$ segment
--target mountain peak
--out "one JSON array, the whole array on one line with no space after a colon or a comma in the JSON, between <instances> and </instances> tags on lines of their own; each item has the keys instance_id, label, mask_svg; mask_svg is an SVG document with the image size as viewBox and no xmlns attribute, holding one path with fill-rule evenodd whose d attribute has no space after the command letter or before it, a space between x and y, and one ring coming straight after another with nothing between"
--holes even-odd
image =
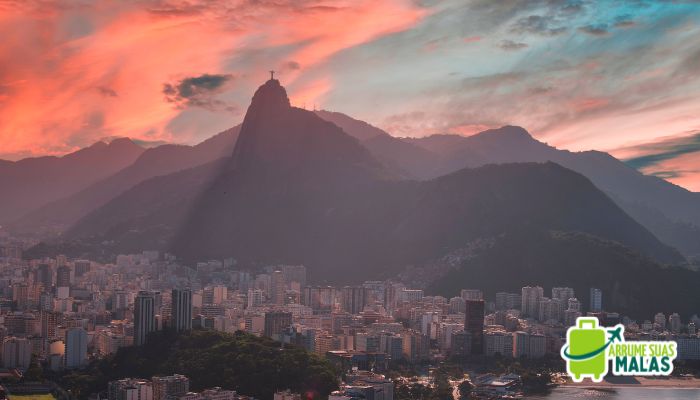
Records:
<instances>
[{"instance_id":1,"label":"mountain peak","mask_svg":"<svg viewBox=\"0 0 700 400\"><path fill-rule=\"evenodd\" d=\"M521 139L534 140L534 139L527 130L519 126L506 125L499 128L491 129L479 133L475 136L484 136L497 135L511 139Z\"/></svg>"},{"instance_id":2,"label":"mountain peak","mask_svg":"<svg viewBox=\"0 0 700 400\"><path fill-rule=\"evenodd\" d=\"M271 79L267 81L257 89L254 95L250 106L249 107L249 111L255 109L274 110L287 109L291 107L290 102L285 89L277 79Z\"/></svg>"},{"instance_id":3,"label":"mountain peak","mask_svg":"<svg viewBox=\"0 0 700 400\"><path fill-rule=\"evenodd\" d=\"M230 166L237 171L247 171L259 178L262 173L267 176L296 175L307 177L313 176L317 179L334 179L341 175L351 180L358 178L364 179L377 174L384 174L380 163L353 137L344 132L340 127L319 117L313 112L291 106L285 89L277 79L270 79L257 89L241 125L240 134L235 146Z\"/></svg>"}]
</instances>

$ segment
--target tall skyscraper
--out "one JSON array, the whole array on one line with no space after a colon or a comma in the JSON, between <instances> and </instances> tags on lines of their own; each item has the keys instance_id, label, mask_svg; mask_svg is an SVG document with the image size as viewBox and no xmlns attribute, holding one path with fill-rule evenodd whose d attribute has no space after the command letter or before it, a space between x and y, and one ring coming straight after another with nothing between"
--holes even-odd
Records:
<instances>
[{"instance_id":1,"label":"tall skyscraper","mask_svg":"<svg viewBox=\"0 0 700 400\"><path fill-rule=\"evenodd\" d=\"M465 303L465 316L464 331L468 332L471 336L471 354L477 355L479 354L483 354L483 338L484 316L484 300L467 300Z\"/></svg>"},{"instance_id":2,"label":"tall skyscraper","mask_svg":"<svg viewBox=\"0 0 700 400\"><path fill-rule=\"evenodd\" d=\"M343 310L351 314L359 314L363 310L366 303L366 295L367 289L361 286L346 286L341 289L341 305Z\"/></svg>"},{"instance_id":3,"label":"tall skyscraper","mask_svg":"<svg viewBox=\"0 0 700 400\"><path fill-rule=\"evenodd\" d=\"M134 345L139 346L145 344L147 335L155 330L155 296L153 292L145 291L140 291L135 299L134 314Z\"/></svg>"},{"instance_id":4,"label":"tall skyscraper","mask_svg":"<svg viewBox=\"0 0 700 400\"><path fill-rule=\"evenodd\" d=\"M192 291L189 289L172 289L172 305L171 309L172 315L172 326L175 331L188 331L192 329Z\"/></svg>"},{"instance_id":5,"label":"tall skyscraper","mask_svg":"<svg viewBox=\"0 0 700 400\"><path fill-rule=\"evenodd\" d=\"M543 288L538 286L534 287L527 286L522 288L522 312L523 316L537 318L539 313L539 304L543 297Z\"/></svg>"},{"instance_id":6,"label":"tall skyscraper","mask_svg":"<svg viewBox=\"0 0 700 400\"><path fill-rule=\"evenodd\" d=\"M84 366L87 364L87 332L82 328L71 328L66 331L65 338L65 364L66 368L76 368Z\"/></svg>"},{"instance_id":7,"label":"tall skyscraper","mask_svg":"<svg viewBox=\"0 0 700 400\"><path fill-rule=\"evenodd\" d=\"M71 270L69 266L64 265L57 268L56 287L70 287L70 280Z\"/></svg>"},{"instance_id":8,"label":"tall skyscraper","mask_svg":"<svg viewBox=\"0 0 700 400\"><path fill-rule=\"evenodd\" d=\"M602 311L603 307L602 306L602 290L597 288L590 288L590 311L593 312L598 312Z\"/></svg>"},{"instance_id":9,"label":"tall skyscraper","mask_svg":"<svg viewBox=\"0 0 700 400\"><path fill-rule=\"evenodd\" d=\"M63 314L59 312L45 311L41 311L40 314L41 330L41 334L44 339L48 341L56 339L56 328L60 320L63 316Z\"/></svg>"},{"instance_id":10,"label":"tall skyscraper","mask_svg":"<svg viewBox=\"0 0 700 400\"><path fill-rule=\"evenodd\" d=\"M277 270L271 273L271 303L278 305L284 305L286 286L284 275L282 271Z\"/></svg>"}]
</instances>

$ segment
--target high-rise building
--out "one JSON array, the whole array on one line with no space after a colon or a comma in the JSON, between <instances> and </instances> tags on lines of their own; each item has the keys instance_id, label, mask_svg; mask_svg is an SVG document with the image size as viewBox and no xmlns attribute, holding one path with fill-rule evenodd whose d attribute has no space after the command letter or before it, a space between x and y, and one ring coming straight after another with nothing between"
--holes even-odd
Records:
<instances>
[{"instance_id":1,"label":"high-rise building","mask_svg":"<svg viewBox=\"0 0 700 400\"><path fill-rule=\"evenodd\" d=\"M91 266L91 262L88 260L75 260L74 263L74 273L76 278L81 277L90 271Z\"/></svg>"},{"instance_id":2,"label":"high-rise building","mask_svg":"<svg viewBox=\"0 0 700 400\"><path fill-rule=\"evenodd\" d=\"M568 310L580 312L581 310L581 306L580 301L576 298L569 298L567 304L568 305L567 310Z\"/></svg>"},{"instance_id":3,"label":"high-rise building","mask_svg":"<svg viewBox=\"0 0 700 400\"><path fill-rule=\"evenodd\" d=\"M386 287L385 282L381 281L365 281L362 285L366 290L365 297L366 295L365 303L373 305L376 304L380 304L384 305L385 293Z\"/></svg>"},{"instance_id":4,"label":"high-rise building","mask_svg":"<svg viewBox=\"0 0 700 400\"><path fill-rule=\"evenodd\" d=\"M669 328L672 332L677 334L680 333L682 325L680 316L678 313L674 313L669 316Z\"/></svg>"},{"instance_id":5,"label":"high-rise building","mask_svg":"<svg viewBox=\"0 0 700 400\"><path fill-rule=\"evenodd\" d=\"M153 400L165 400L171 398L178 398L188 393L189 391L189 379L185 376L177 374L171 376L155 377L152 378L153 394Z\"/></svg>"},{"instance_id":6,"label":"high-rise building","mask_svg":"<svg viewBox=\"0 0 700 400\"><path fill-rule=\"evenodd\" d=\"M311 307L314 314L326 314L331 312L336 296L336 288L329 286L321 287L317 286L313 287L308 286L303 288L302 304L306 306Z\"/></svg>"},{"instance_id":7,"label":"high-rise building","mask_svg":"<svg viewBox=\"0 0 700 400\"><path fill-rule=\"evenodd\" d=\"M87 332L82 328L69 328L65 334L65 365L67 369L81 367L87 365Z\"/></svg>"},{"instance_id":8,"label":"high-rise building","mask_svg":"<svg viewBox=\"0 0 700 400\"><path fill-rule=\"evenodd\" d=\"M153 389L152 382L142 379L127 378L122 380L112 381L108 382L108 400L153 400Z\"/></svg>"},{"instance_id":9,"label":"high-rise building","mask_svg":"<svg viewBox=\"0 0 700 400\"><path fill-rule=\"evenodd\" d=\"M366 303L366 295L367 289L361 286L346 286L341 289L340 294L341 308L342 306L343 311L353 314L359 314L363 310Z\"/></svg>"},{"instance_id":10,"label":"high-rise building","mask_svg":"<svg viewBox=\"0 0 700 400\"><path fill-rule=\"evenodd\" d=\"M30 340L26 338L9 337L4 340L3 345L3 350L2 354L3 366L8 369L13 369L15 368L25 370L29 367L31 362L32 346Z\"/></svg>"},{"instance_id":11,"label":"high-rise building","mask_svg":"<svg viewBox=\"0 0 700 400\"><path fill-rule=\"evenodd\" d=\"M522 298L521 294L517 293L498 292L496 295L496 300L495 302L496 310L521 309Z\"/></svg>"},{"instance_id":12,"label":"high-rise building","mask_svg":"<svg viewBox=\"0 0 700 400\"><path fill-rule=\"evenodd\" d=\"M603 308L602 303L602 290L597 288L590 288L590 312L601 312Z\"/></svg>"},{"instance_id":13,"label":"high-rise building","mask_svg":"<svg viewBox=\"0 0 700 400\"><path fill-rule=\"evenodd\" d=\"M34 272L34 283L43 285L44 289L47 290L51 288L53 284L53 279L51 266L48 264L39 264Z\"/></svg>"},{"instance_id":14,"label":"high-rise building","mask_svg":"<svg viewBox=\"0 0 700 400\"><path fill-rule=\"evenodd\" d=\"M134 343L137 347L145 344L147 335L155 330L155 296L153 292L147 291L140 291L136 297L134 308Z\"/></svg>"},{"instance_id":15,"label":"high-rise building","mask_svg":"<svg viewBox=\"0 0 700 400\"><path fill-rule=\"evenodd\" d=\"M284 305L285 292L286 288L286 283L284 277L284 272L277 270L272 272L271 277L271 291L270 296L272 304L280 305Z\"/></svg>"},{"instance_id":16,"label":"high-rise building","mask_svg":"<svg viewBox=\"0 0 700 400\"><path fill-rule=\"evenodd\" d=\"M543 297L540 301L539 306L538 317L539 321L543 322L550 321L562 321L564 317L564 312L566 303L559 298L551 298Z\"/></svg>"},{"instance_id":17,"label":"high-rise building","mask_svg":"<svg viewBox=\"0 0 700 400\"><path fill-rule=\"evenodd\" d=\"M113 292L111 306L112 311L124 310L128 308L128 292L121 290Z\"/></svg>"},{"instance_id":18,"label":"high-rise building","mask_svg":"<svg viewBox=\"0 0 700 400\"><path fill-rule=\"evenodd\" d=\"M539 334L531 334L521 331L513 332L513 356L516 358L524 357L533 358L540 358L544 356L546 352L546 336Z\"/></svg>"},{"instance_id":19,"label":"high-rise building","mask_svg":"<svg viewBox=\"0 0 700 400\"><path fill-rule=\"evenodd\" d=\"M461 297L465 300L483 300L483 294L481 290L477 289L462 289L460 293L460 297Z\"/></svg>"},{"instance_id":20,"label":"high-rise building","mask_svg":"<svg viewBox=\"0 0 700 400\"><path fill-rule=\"evenodd\" d=\"M522 288L522 315L526 317L531 317L535 318L538 317L539 311L539 305L540 301L543 297L543 288L538 286L534 287L527 286Z\"/></svg>"},{"instance_id":21,"label":"high-rise building","mask_svg":"<svg viewBox=\"0 0 700 400\"><path fill-rule=\"evenodd\" d=\"M661 313L657 313L654 318L654 323L661 329L659 330L664 330L666 327L666 318L665 314Z\"/></svg>"},{"instance_id":22,"label":"high-rise building","mask_svg":"<svg viewBox=\"0 0 700 400\"><path fill-rule=\"evenodd\" d=\"M399 295L399 302L407 302L411 304L415 304L422 301L425 292L421 289L407 289L403 288Z\"/></svg>"},{"instance_id":23,"label":"high-rise building","mask_svg":"<svg viewBox=\"0 0 700 400\"><path fill-rule=\"evenodd\" d=\"M71 283L71 269L68 265L64 265L57 268L56 283L56 287L70 287Z\"/></svg>"},{"instance_id":24,"label":"high-rise building","mask_svg":"<svg viewBox=\"0 0 700 400\"><path fill-rule=\"evenodd\" d=\"M461 297L454 297L450 299L449 306L449 311L453 314L462 313L465 311L465 307L466 301Z\"/></svg>"},{"instance_id":25,"label":"high-rise building","mask_svg":"<svg viewBox=\"0 0 700 400\"><path fill-rule=\"evenodd\" d=\"M44 339L48 341L55 339L57 336L56 328L63 313L58 312L46 311L40 311L41 330L41 334Z\"/></svg>"},{"instance_id":26,"label":"high-rise building","mask_svg":"<svg viewBox=\"0 0 700 400\"><path fill-rule=\"evenodd\" d=\"M189 289L173 289L171 295L172 306L171 307L171 313L172 326L175 331L188 331L192 329L192 291Z\"/></svg>"},{"instance_id":27,"label":"high-rise building","mask_svg":"<svg viewBox=\"0 0 700 400\"><path fill-rule=\"evenodd\" d=\"M552 294L551 299L557 299L561 300L565 304L567 304L568 300L575 297L573 288L565 287L552 287Z\"/></svg>"},{"instance_id":28,"label":"high-rise building","mask_svg":"<svg viewBox=\"0 0 700 400\"><path fill-rule=\"evenodd\" d=\"M484 300L467 300L465 303L465 317L464 330L470 333L472 342L471 345L471 354L477 355L478 354L483 354L483 338L484 316Z\"/></svg>"},{"instance_id":29,"label":"high-rise building","mask_svg":"<svg viewBox=\"0 0 700 400\"><path fill-rule=\"evenodd\" d=\"M405 359L412 363L423 361L429 359L430 343L430 339L426 336L417 331L410 330L402 333L402 339L403 355Z\"/></svg>"},{"instance_id":30,"label":"high-rise building","mask_svg":"<svg viewBox=\"0 0 700 400\"><path fill-rule=\"evenodd\" d=\"M509 358L513 356L513 343L514 341L511 333L502 331L494 331L488 332L484 335L484 340L485 356L492 357L498 354L504 357Z\"/></svg>"},{"instance_id":31,"label":"high-rise building","mask_svg":"<svg viewBox=\"0 0 700 400\"><path fill-rule=\"evenodd\" d=\"M458 357L463 357L471 354L471 334L463 330L459 331L453 332L451 342L451 354Z\"/></svg>"},{"instance_id":32,"label":"high-rise building","mask_svg":"<svg viewBox=\"0 0 700 400\"><path fill-rule=\"evenodd\" d=\"M277 339L284 329L288 328L292 323L292 314L288 312L266 312L264 319L264 335L271 338Z\"/></svg>"},{"instance_id":33,"label":"high-rise building","mask_svg":"<svg viewBox=\"0 0 700 400\"><path fill-rule=\"evenodd\" d=\"M264 304L264 295L263 290L250 288L248 289L247 304L247 308L257 307Z\"/></svg>"}]
</instances>

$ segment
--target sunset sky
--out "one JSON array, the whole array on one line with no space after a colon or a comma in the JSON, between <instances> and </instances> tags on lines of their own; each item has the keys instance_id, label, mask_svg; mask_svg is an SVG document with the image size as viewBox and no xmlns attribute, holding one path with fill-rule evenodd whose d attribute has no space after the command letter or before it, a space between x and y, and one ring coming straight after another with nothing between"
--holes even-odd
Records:
<instances>
[{"instance_id":1,"label":"sunset sky","mask_svg":"<svg viewBox=\"0 0 700 400\"><path fill-rule=\"evenodd\" d=\"M240 122L255 88L270 76L267 71L274 68L295 105L340 111L380 127L397 136L422 136L435 133L472 133L507 124L522 125L538 139L571 150L606 150L646 173L655 174L690 189L700 192L700 3L691 1L607 1L547 0L537 1L449 0L403 1L399 0L295 1L270 0L224 1L202 0L176 1L0 0L0 158L12 160L32 156L65 154L104 138L128 136L148 145L169 142L193 144Z\"/></svg>"}]
</instances>

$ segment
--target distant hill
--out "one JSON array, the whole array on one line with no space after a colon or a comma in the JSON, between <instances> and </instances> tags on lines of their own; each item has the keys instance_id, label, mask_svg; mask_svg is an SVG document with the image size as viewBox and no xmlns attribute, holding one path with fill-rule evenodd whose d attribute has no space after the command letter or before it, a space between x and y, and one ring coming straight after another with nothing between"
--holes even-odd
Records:
<instances>
[{"instance_id":1,"label":"distant hill","mask_svg":"<svg viewBox=\"0 0 700 400\"><path fill-rule=\"evenodd\" d=\"M607 241L587 234L543 231L525 229L498 236L494 242L463 255L464 260L453 268L430 269L424 273L418 270L412 272L412 276L419 276L427 287L428 292L449 297L453 296L469 282L470 287L481 288L489 298L494 298L496 292L505 291L520 293L521 286L540 285L545 289L545 296L550 296L551 288L557 286L573 287L585 313L590 303L589 289L593 287L602 288L604 309L614 311L641 320L650 318L654 313L662 312L668 315L677 311L685 320L697 311L697 306L700 302L700 273L677 267L661 268L653 261L615 242Z\"/></svg>"},{"instance_id":2,"label":"distant hill","mask_svg":"<svg viewBox=\"0 0 700 400\"><path fill-rule=\"evenodd\" d=\"M89 185L113 174L133 163L145 150L128 139L117 139L107 143L100 141L88 147L61 157L48 157L28 158L14 162L0 161L0 187L4 189L0 199L0 224L5 224L29 212L50 202L72 194L83 189Z\"/></svg>"},{"instance_id":3,"label":"distant hill","mask_svg":"<svg viewBox=\"0 0 700 400\"><path fill-rule=\"evenodd\" d=\"M12 224L13 232L36 232L42 229L49 232L59 233L76 223L79 219L140 183L151 178L169 174L209 163L219 158L231 155L241 126L237 126L220 133L194 146L176 145L162 145L145 151L129 165L117 172L91 185L76 193L48 204L28 214Z\"/></svg>"},{"instance_id":4,"label":"distant hill","mask_svg":"<svg viewBox=\"0 0 700 400\"><path fill-rule=\"evenodd\" d=\"M611 304L631 313L657 313L655 305L639 298L638 288L655 281L669 284L658 289L668 309L685 310L688 297L675 295L676 281L681 294L700 274L660 265L682 263L684 258L638 223L583 175L553 162L503 163L511 157L523 162L517 151L547 157L559 152L533 140L523 129L513 128L485 134L513 143L511 151L488 143L468 159L482 165L488 157L499 163L461 169L429 180L407 179L365 147L366 143L386 136L379 133L362 141L312 112L290 106L285 89L274 79L261 86L252 98L232 154L203 165L144 180L82 217L53 248L99 254L124 252L155 248L174 253L186 262L233 257L242 265L289 263L306 265L314 281L350 282L393 277L411 265L416 271L473 243L501 238L495 247L509 253L484 263L478 277L451 267L427 277L433 291L445 293L455 285L463 287L480 282L489 290L497 288L499 279L505 288L521 284L525 276L548 285L554 277L579 289L590 283L591 272L616 279L629 272L629 281L620 280ZM427 149L432 154L457 146L464 139L443 137ZM461 160L442 155L436 167ZM51 252L51 244L36 247L36 254ZM562 235L554 239L542 235L550 232Z\"/></svg>"},{"instance_id":5,"label":"distant hill","mask_svg":"<svg viewBox=\"0 0 700 400\"><path fill-rule=\"evenodd\" d=\"M475 167L492 163L531 162L551 161L585 175L598 187L611 196L626 212L634 217L663 241L677 248L687 255L700 255L700 194L691 192L657 177L644 175L606 153L595 151L573 152L557 149L536 140L522 127L506 126L501 128L489 130L467 137L452 135L436 135L423 138L403 140L439 155L439 160L432 172L432 176L439 176L466 167ZM647 211L652 211L653 217L649 215Z\"/></svg>"},{"instance_id":6,"label":"distant hill","mask_svg":"<svg viewBox=\"0 0 700 400\"><path fill-rule=\"evenodd\" d=\"M339 279L355 279L360 271L369 275L391 275L407 264L420 262L443 254L476 238L499 234L521 226L584 232L623 243L663 262L680 262L683 258L630 218L583 176L552 163L538 164L513 164L462 170L434 180L422 182L399 179L355 139L336 126L307 111L290 107L284 90L277 81L269 81L256 92L243 124L232 158L221 160L217 174L208 184L204 167L146 181L94 211L69 231L69 238L91 237L100 240L131 237L164 225L171 234L168 250L190 261L233 256L243 262L287 262L304 263L320 277Z\"/></svg>"}]
</instances>

